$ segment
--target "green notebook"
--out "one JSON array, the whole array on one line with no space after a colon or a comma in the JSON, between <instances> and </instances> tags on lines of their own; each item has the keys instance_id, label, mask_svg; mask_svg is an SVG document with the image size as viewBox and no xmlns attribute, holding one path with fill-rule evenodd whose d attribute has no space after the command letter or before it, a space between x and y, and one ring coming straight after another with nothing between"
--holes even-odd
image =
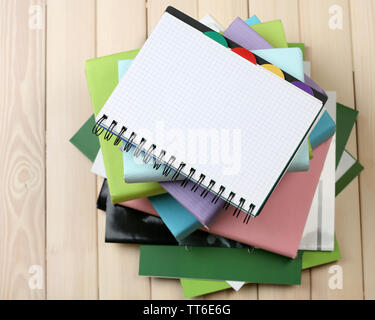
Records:
<instances>
[{"instance_id":1,"label":"green notebook","mask_svg":"<svg viewBox=\"0 0 375 320\"><path fill-rule=\"evenodd\" d=\"M93 114L75 134L69 141L74 145L87 157L93 162L94 162L100 148L99 140L96 135L92 134L92 129L95 124L95 118Z\"/></svg>"},{"instance_id":2,"label":"green notebook","mask_svg":"<svg viewBox=\"0 0 375 320\"><path fill-rule=\"evenodd\" d=\"M341 259L341 255L339 247L337 240L336 235L335 236L334 250L332 251L304 251L302 259L302 269L307 269L321 265L336 261Z\"/></svg>"},{"instance_id":3,"label":"green notebook","mask_svg":"<svg viewBox=\"0 0 375 320\"><path fill-rule=\"evenodd\" d=\"M188 279L182 278L180 280L184 295L187 298L191 298L211 293L220 291L231 288L231 287L228 283L224 281L206 280L192 279Z\"/></svg>"},{"instance_id":4,"label":"green notebook","mask_svg":"<svg viewBox=\"0 0 375 320\"><path fill-rule=\"evenodd\" d=\"M343 153L336 171L335 196L337 196L351 181L355 179L364 168L346 149Z\"/></svg>"},{"instance_id":5,"label":"green notebook","mask_svg":"<svg viewBox=\"0 0 375 320\"><path fill-rule=\"evenodd\" d=\"M275 48L288 48L288 43L287 43L285 34L282 22L281 20L272 20L274 21L262 22L264 23L250 25L250 29L251 28L259 34L265 40Z\"/></svg>"},{"instance_id":6,"label":"green notebook","mask_svg":"<svg viewBox=\"0 0 375 320\"><path fill-rule=\"evenodd\" d=\"M180 280L183 289L184 295L187 298L197 297L202 295L219 291L230 288L232 287L225 281L200 280L198 279L187 279L183 278ZM335 238L335 242L334 251L330 252L318 251L304 251L302 257L302 269L307 269L339 260L341 256L338 244L336 237Z\"/></svg>"},{"instance_id":7,"label":"green notebook","mask_svg":"<svg viewBox=\"0 0 375 320\"><path fill-rule=\"evenodd\" d=\"M355 123L356 119L358 115L358 111L354 109L348 107L337 102L336 121L336 168L343 153L348 140Z\"/></svg>"},{"instance_id":8,"label":"green notebook","mask_svg":"<svg viewBox=\"0 0 375 320\"><path fill-rule=\"evenodd\" d=\"M207 279L213 280L224 279L235 281L241 281L274 284L300 284L301 279L302 257L302 252L299 252L296 258L292 259L259 249L250 250L241 248L218 248L173 246L151 245L142 245L140 248L140 254L139 275L148 276L178 278Z\"/></svg>"},{"instance_id":9,"label":"green notebook","mask_svg":"<svg viewBox=\"0 0 375 320\"><path fill-rule=\"evenodd\" d=\"M161 194L166 192L157 182L148 183L138 183L128 184L124 182L123 175L123 165L122 154L118 147L113 145L113 143L104 140L104 135L99 135L100 146L102 151L109 189L113 203L117 203L140 198ZM95 115L97 115L116 86L118 82L118 60L134 59L139 50L133 50L103 57L93 59L86 61L86 77Z\"/></svg>"}]
</instances>

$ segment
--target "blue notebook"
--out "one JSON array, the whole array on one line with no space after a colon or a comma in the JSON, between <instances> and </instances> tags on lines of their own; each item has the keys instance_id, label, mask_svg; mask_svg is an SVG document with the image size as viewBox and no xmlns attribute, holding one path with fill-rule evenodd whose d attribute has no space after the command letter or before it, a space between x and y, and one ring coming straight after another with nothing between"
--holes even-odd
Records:
<instances>
[{"instance_id":1,"label":"blue notebook","mask_svg":"<svg viewBox=\"0 0 375 320\"><path fill-rule=\"evenodd\" d=\"M200 222L176 200L172 196L168 194L164 194L159 196L149 197L149 199L152 205L158 213L160 217L171 232L178 241L182 240L193 232L198 229L202 226Z\"/></svg>"},{"instance_id":2,"label":"blue notebook","mask_svg":"<svg viewBox=\"0 0 375 320\"><path fill-rule=\"evenodd\" d=\"M246 20L245 19L246 24L250 25L248 26L256 24L261 23L261 22L257 16L255 15L252 16Z\"/></svg>"}]
</instances>

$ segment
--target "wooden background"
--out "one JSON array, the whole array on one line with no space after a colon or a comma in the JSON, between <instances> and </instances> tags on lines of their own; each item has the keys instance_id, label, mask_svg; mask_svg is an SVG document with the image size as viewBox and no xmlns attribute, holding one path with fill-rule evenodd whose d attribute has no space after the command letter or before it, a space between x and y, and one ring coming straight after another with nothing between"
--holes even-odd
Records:
<instances>
[{"instance_id":1,"label":"wooden background","mask_svg":"<svg viewBox=\"0 0 375 320\"><path fill-rule=\"evenodd\" d=\"M365 167L365 171L340 194L336 202L336 230L343 257L337 264L343 268L343 290L330 290L328 286L330 264L304 271L301 285L289 287L262 285L247 285L238 292L230 290L203 297L210 299L375 299L375 149L374 145L375 127L374 107L375 89L375 1L363 0L145 0L0 0L0 182L0 299L174 299L183 297L179 282L175 280L155 279L137 276L138 264L138 246L109 244L104 243L105 214L95 209L96 197L101 181L90 173L90 162L67 141L92 112L84 71L84 63L86 59L140 47L169 3L197 19L210 12L225 28L237 16L246 18L255 13L263 21L282 18L289 42L304 42L307 47L307 60L312 61L312 76L324 89L337 91L338 101L359 110L359 119L350 139L348 148ZM343 8L343 29L331 30L328 25L329 9L334 4ZM30 289L29 283L33 265L41 266L43 271L41 287ZM34 5L40 6L42 21L40 28L29 27L30 18L34 16Z\"/></svg>"}]
</instances>

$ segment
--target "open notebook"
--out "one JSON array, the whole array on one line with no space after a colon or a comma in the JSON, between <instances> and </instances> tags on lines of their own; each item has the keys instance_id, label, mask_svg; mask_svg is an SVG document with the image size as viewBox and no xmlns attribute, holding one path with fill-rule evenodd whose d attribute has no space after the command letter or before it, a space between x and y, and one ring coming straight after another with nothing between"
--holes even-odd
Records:
<instances>
[{"instance_id":1,"label":"open notebook","mask_svg":"<svg viewBox=\"0 0 375 320\"><path fill-rule=\"evenodd\" d=\"M126 76L120 82L96 118L97 126L93 131L97 134L103 133L104 139L109 140L115 135L114 142L118 144L122 140L136 147L135 153L141 155L141 149L145 152L143 161L147 162L153 159L156 169L160 163L167 163L166 175L180 173L203 189L202 197L210 192L215 196L210 200L215 203L220 199L236 206L250 215L256 216L287 169L294 156L321 115L326 97L281 70L172 7L168 7L166 11L130 67ZM216 158L205 161L186 156L186 149L181 146L181 140L159 137L157 128L161 124L181 138L204 131L219 130L218 135L225 136L221 141L213 139L210 147L217 152L237 153L242 163L237 170L229 172L222 163L212 163ZM235 151L230 139L235 135L240 136L240 143ZM267 124L268 130L260 129L260 124ZM279 76L268 70L277 68ZM226 141L226 151L221 144Z\"/></svg>"},{"instance_id":2,"label":"open notebook","mask_svg":"<svg viewBox=\"0 0 375 320\"><path fill-rule=\"evenodd\" d=\"M301 50L297 48L282 48L279 49L254 50L252 52L287 72L299 80L304 82L304 70ZM166 176L163 175L163 170L154 170L152 161L147 164L140 165L136 158L134 158L134 153L124 151L123 156L124 173L125 181L129 183L133 183L157 181L168 181L172 179L172 175ZM305 171L309 169L309 155L308 142L306 141L301 147L289 167L288 171ZM118 60L119 76L119 80L124 76L128 68L129 68L133 60ZM94 166L96 167L100 162L100 158L98 155L98 161L95 161ZM181 174L176 180L180 180L184 178Z\"/></svg>"}]
</instances>

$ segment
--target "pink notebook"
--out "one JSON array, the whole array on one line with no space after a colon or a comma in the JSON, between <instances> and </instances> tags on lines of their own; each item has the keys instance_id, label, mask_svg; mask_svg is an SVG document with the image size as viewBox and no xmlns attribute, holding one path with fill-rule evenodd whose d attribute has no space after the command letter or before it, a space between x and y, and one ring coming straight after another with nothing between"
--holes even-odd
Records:
<instances>
[{"instance_id":1,"label":"pink notebook","mask_svg":"<svg viewBox=\"0 0 375 320\"><path fill-rule=\"evenodd\" d=\"M218 218L211 226L209 230L202 228L205 231L260 248L293 258L297 257L296 256L312 201L319 179L328 151L331 140L331 138L314 149L314 157L310 162L310 170L305 172L290 172L285 175L270 197L263 209L262 214L255 219L251 219L249 223L245 224L240 220L232 216L235 207L230 207L228 210L220 212ZM123 203L123 205L130 207L155 215L157 214L153 208L149 200L145 198Z\"/></svg>"},{"instance_id":2,"label":"pink notebook","mask_svg":"<svg viewBox=\"0 0 375 320\"><path fill-rule=\"evenodd\" d=\"M233 208L220 212L217 221L210 226L209 232L273 252L293 258L297 257L296 256L313 198L328 151L331 142L331 138L319 146L314 149L314 157L310 162L310 170L305 172L287 172L266 203L261 214L255 219L251 219L249 223L245 224L232 216Z\"/></svg>"},{"instance_id":3,"label":"pink notebook","mask_svg":"<svg viewBox=\"0 0 375 320\"><path fill-rule=\"evenodd\" d=\"M149 214L155 215L159 216L157 212L152 205L148 198L141 198L139 199L133 200L125 202L118 204L120 205L138 210Z\"/></svg>"}]
</instances>

